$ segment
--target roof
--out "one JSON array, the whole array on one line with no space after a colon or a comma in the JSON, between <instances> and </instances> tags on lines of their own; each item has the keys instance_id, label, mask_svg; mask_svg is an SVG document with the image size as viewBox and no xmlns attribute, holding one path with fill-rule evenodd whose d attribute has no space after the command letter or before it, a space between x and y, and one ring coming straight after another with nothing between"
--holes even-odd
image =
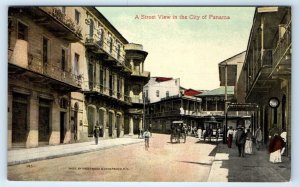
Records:
<instances>
[{"instance_id":1,"label":"roof","mask_svg":"<svg viewBox=\"0 0 300 187\"><path fill-rule=\"evenodd\" d=\"M167 77L154 77L157 79L154 81L158 82L162 82L166 81L173 80L173 78Z\"/></svg>"},{"instance_id":2,"label":"roof","mask_svg":"<svg viewBox=\"0 0 300 187\"><path fill-rule=\"evenodd\" d=\"M218 88L213 90L208 91L198 95L196 96L214 96L221 95L225 95L225 88L226 87L222 86ZM227 86L227 94L230 95L234 95L234 86Z\"/></svg>"}]
</instances>

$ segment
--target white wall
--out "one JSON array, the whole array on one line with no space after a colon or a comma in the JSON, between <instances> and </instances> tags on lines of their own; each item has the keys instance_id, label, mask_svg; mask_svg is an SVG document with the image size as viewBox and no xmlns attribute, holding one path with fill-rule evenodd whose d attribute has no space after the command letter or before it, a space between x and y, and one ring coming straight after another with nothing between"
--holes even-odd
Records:
<instances>
[{"instance_id":1,"label":"white wall","mask_svg":"<svg viewBox=\"0 0 300 187\"><path fill-rule=\"evenodd\" d=\"M180 93L180 79L173 79L168 81L160 82L156 82L155 79L157 78L151 78L148 83L144 88L144 90L148 90L148 98L150 101L150 103L152 103L160 101L161 99L166 97L166 92L169 91L169 96L173 96L181 94ZM157 98L157 89L159 91L159 95Z\"/></svg>"}]
</instances>

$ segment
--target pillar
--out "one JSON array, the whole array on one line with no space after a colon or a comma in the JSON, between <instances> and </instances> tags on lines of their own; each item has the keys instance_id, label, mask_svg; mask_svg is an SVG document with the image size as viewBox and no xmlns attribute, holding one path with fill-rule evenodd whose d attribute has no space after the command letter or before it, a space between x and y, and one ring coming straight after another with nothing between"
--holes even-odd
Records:
<instances>
[{"instance_id":1,"label":"pillar","mask_svg":"<svg viewBox=\"0 0 300 187\"><path fill-rule=\"evenodd\" d=\"M29 130L28 137L26 142L26 146L27 148L32 147L37 147L38 145L38 130L39 112L39 102L37 94L35 91L33 91L30 97L29 102Z\"/></svg>"},{"instance_id":2,"label":"pillar","mask_svg":"<svg viewBox=\"0 0 300 187\"><path fill-rule=\"evenodd\" d=\"M133 119L131 115L129 118L129 135L133 135Z\"/></svg>"},{"instance_id":3,"label":"pillar","mask_svg":"<svg viewBox=\"0 0 300 187\"><path fill-rule=\"evenodd\" d=\"M59 98L55 97L52 103L52 109L50 113L51 113L51 131L49 141L49 145L55 145L60 144L60 113Z\"/></svg>"}]
</instances>

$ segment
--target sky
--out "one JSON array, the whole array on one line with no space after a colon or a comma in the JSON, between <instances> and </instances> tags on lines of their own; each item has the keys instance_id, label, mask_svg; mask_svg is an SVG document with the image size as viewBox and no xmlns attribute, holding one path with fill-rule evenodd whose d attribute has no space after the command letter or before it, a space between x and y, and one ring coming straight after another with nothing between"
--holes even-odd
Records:
<instances>
[{"instance_id":1,"label":"sky","mask_svg":"<svg viewBox=\"0 0 300 187\"><path fill-rule=\"evenodd\" d=\"M137 43L143 45L144 50L148 52L144 67L145 71L150 71L152 77L158 76L167 77L180 78L182 87L203 90L209 90L218 88L220 84L219 80L218 63L246 50L249 36L252 25L255 7L96 7L130 43ZM209 15L230 17L230 19L214 19ZM171 16L171 19L160 19L159 15ZM147 17L149 19L141 19Z\"/></svg>"}]
</instances>

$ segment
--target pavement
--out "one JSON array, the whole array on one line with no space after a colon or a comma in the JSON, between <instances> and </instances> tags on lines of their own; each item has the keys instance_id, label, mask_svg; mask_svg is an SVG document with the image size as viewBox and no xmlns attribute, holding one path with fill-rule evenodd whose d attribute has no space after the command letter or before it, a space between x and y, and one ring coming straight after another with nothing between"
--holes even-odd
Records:
<instances>
[{"instance_id":1,"label":"pavement","mask_svg":"<svg viewBox=\"0 0 300 187\"><path fill-rule=\"evenodd\" d=\"M99 139L98 145L95 144L95 141L84 142L80 143L64 144L50 146L46 146L34 148L30 148L16 149L8 150L8 166L27 163L40 160L50 159L79 154L84 153L105 149L107 149L118 146L123 146L131 144L140 143L144 141L143 139L138 139L137 136L130 136L126 137L111 139Z\"/></svg>"},{"instance_id":2,"label":"pavement","mask_svg":"<svg viewBox=\"0 0 300 187\"><path fill-rule=\"evenodd\" d=\"M253 145L253 155L246 154L245 157L238 157L238 149L234 144L232 148L228 148L227 145L222 143L218 144L215 157L213 161L210 173L208 178L208 182L289 182L291 173L291 161L290 157L282 156L282 163L276 163L276 164L269 162L269 155L266 148L260 150L256 150L255 145Z\"/></svg>"}]
</instances>

